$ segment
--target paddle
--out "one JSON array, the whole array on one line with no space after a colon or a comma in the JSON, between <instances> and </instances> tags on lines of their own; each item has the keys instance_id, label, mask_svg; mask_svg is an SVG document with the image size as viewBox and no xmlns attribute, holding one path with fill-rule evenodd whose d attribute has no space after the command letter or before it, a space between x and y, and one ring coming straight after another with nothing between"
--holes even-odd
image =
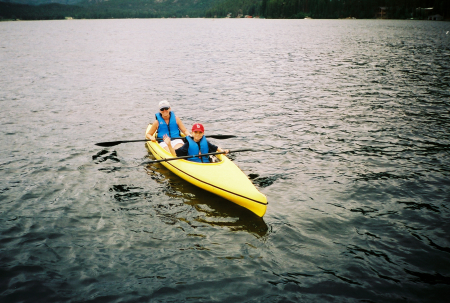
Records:
<instances>
[{"instance_id":1,"label":"paddle","mask_svg":"<svg viewBox=\"0 0 450 303\"><path fill-rule=\"evenodd\" d=\"M140 164L149 164L162 162L167 161L177 160L182 159L188 159L194 157L199 157L212 155L225 154L224 150L223 152L219 152L207 153L199 155L193 155L183 156L171 158L162 159L158 160L154 160L146 161ZM265 150L246 149L239 149L235 150L230 150L229 153L243 152L248 151L263 151Z\"/></svg>"},{"instance_id":2,"label":"paddle","mask_svg":"<svg viewBox=\"0 0 450 303\"><path fill-rule=\"evenodd\" d=\"M139 140L133 140L117 141L103 142L97 143L94 145L105 147L109 147L117 145L124 143L139 142L141 142L152 141L148 139L141 139ZM217 139L226 139L236 137L235 135L207 135L206 137ZM181 137L175 137L170 139L176 139L184 139ZM160 141L164 141L163 140L162 138L156 138L156 140Z\"/></svg>"}]
</instances>

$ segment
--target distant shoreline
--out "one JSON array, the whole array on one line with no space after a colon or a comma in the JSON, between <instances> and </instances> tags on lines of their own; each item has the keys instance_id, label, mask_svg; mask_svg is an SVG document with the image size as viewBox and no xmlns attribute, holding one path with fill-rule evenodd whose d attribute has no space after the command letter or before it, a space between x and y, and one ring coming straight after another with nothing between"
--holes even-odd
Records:
<instances>
[{"instance_id":1,"label":"distant shoreline","mask_svg":"<svg viewBox=\"0 0 450 303\"><path fill-rule=\"evenodd\" d=\"M296 19L355 20L411 20L450 21L450 7L442 6L440 0L432 0L427 8L417 7L410 3L405 3L401 7L393 6L380 7L370 2L362 2L358 9L350 5L346 1L318 0L310 0L299 6L296 0L273 1L269 0L199 0L167 1L149 1L144 3L142 0L88 1L66 0L64 5L61 0L51 0L32 0L22 0L20 4L12 0L0 0L0 21L86 19L149 19L172 18L197 18L220 19L224 18L237 19L245 18L252 19L259 18L279 20ZM323 5L317 4L323 1Z\"/></svg>"},{"instance_id":2,"label":"distant shoreline","mask_svg":"<svg viewBox=\"0 0 450 303\"><path fill-rule=\"evenodd\" d=\"M64 17L66 18L50 19L0 19L0 22L38 21L57 21L88 20L116 20L137 19L141 20L150 19L259 19L264 20L262 19L271 20L379 20L390 21L394 20L403 21L417 21L440 22L450 22L450 19L440 20L413 19L390 19L370 18L362 19L364 18L359 19L353 18L321 18L314 19L316 18L300 18L296 19L292 18L288 19L284 18L230 18L222 17L212 18L208 17L170 18L165 17L145 18L82 18Z\"/></svg>"}]
</instances>

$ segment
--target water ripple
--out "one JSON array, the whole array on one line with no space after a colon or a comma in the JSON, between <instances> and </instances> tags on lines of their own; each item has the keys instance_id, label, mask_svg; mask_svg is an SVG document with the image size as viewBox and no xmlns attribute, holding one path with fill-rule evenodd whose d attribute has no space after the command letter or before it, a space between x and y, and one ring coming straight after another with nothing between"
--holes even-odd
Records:
<instances>
[{"instance_id":1,"label":"water ripple","mask_svg":"<svg viewBox=\"0 0 450 303\"><path fill-rule=\"evenodd\" d=\"M33 302L37 299L48 302L134 302L141 301L176 302L302 302L447 302L449 281L450 181L450 137L449 132L450 44L447 22L425 22L414 20L330 20L182 19L85 20L0 23L1 76L0 197L0 301ZM209 134L234 134L237 138L210 141L224 148L254 148L262 151L236 154L229 156L269 200L269 209L263 219L238 206L185 182L159 164L139 165L149 155L143 143L121 144L106 150L93 145L98 141L142 139L146 125L154 119L158 101L168 99L187 127L201 121Z\"/></svg>"}]
</instances>

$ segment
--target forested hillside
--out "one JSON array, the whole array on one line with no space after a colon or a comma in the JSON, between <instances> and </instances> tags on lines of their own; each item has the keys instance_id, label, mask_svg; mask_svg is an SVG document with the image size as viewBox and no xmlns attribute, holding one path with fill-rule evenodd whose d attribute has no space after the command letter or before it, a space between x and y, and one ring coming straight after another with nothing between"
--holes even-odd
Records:
<instances>
[{"instance_id":1,"label":"forested hillside","mask_svg":"<svg viewBox=\"0 0 450 303\"><path fill-rule=\"evenodd\" d=\"M206 12L206 17L229 17L233 18L247 16L245 15L254 16L261 16L261 0L223 0L207 11Z\"/></svg>"},{"instance_id":2,"label":"forested hillside","mask_svg":"<svg viewBox=\"0 0 450 303\"><path fill-rule=\"evenodd\" d=\"M427 16L433 14L440 14L445 18L450 19L450 0L340 0L223 0L206 12L206 17L225 17L230 13L232 18L241 15L261 16L274 19L283 18L303 18L308 17L320 19L325 18L329 19L346 18L352 17L359 19L388 18L386 19L427 19Z\"/></svg>"},{"instance_id":3,"label":"forested hillside","mask_svg":"<svg viewBox=\"0 0 450 303\"><path fill-rule=\"evenodd\" d=\"M343 18L354 17L358 19L363 18L382 18L405 19L415 18L419 19L426 18L431 13L445 15L448 19L450 16L450 0L351 0L262 0L261 9L261 14L269 18L303 18L307 16L314 18ZM431 10L425 10L422 8L435 8Z\"/></svg>"},{"instance_id":4,"label":"forested hillside","mask_svg":"<svg viewBox=\"0 0 450 303\"><path fill-rule=\"evenodd\" d=\"M2 0L3 2L21 4L31 5L38 6L36 5L54 4L75 5L85 0Z\"/></svg>"},{"instance_id":5,"label":"forested hillside","mask_svg":"<svg viewBox=\"0 0 450 303\"><path fill-rule=\"evenodd\" d=\"M35 6L3 2L0 1L0 19L42 20L49 19L63 19L68 16L77 19L136 18L148 18L175 17L179 18L184 17L205 17L205 11L221 0L182 0L178 1L158 0L110 0L106 1L100 0L83 0L76 5L65 5L57 3L47 4Z\"/></svg>"},{"instance_id":6,"label":"forested hillside","mask_svg":"<svg viewBox=\"0 0 450 303\"><path fill-rule=\"evenodd\" d=\"M445 19L450 19L450 0L313 0L107 0L4 0L0 0L0 20L9 20L13 19L30 20L61 19L71 17L76 19L89 18L99 19L112 18L138 18L185 17L231 17L258 16L268 18L302 18L309 17L317 19L322 18L359 18L426 19L431 15L439 14ZM46 3L50 1L53 4L33 5L18 4L11 2L32 3Z\"/></svg>"}]
</instances>

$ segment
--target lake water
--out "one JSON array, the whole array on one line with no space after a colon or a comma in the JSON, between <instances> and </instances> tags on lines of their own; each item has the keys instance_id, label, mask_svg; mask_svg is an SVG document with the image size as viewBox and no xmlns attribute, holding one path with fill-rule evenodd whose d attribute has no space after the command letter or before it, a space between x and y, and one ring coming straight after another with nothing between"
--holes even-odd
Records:
<instances>
[{"instance_id":1,"label":"lake water","mask_svg":"<svg viewBox=\"0 0 450 303\"><path fill-rule=\"evenodd\" d=\"M85 20L17 22L0 22L0 302L448 302L450 287L450 22L365 20L165 19L147 20ZM150 156L142 143L121 144L110 148L95 147L96 142L143 139L146 125L153 120L159 100L171 101L173 111L190 127L195 122L203 122L207 134L237 134L237 138L211 141L223 148L273 148L268 151L240 153L229 156L268 198L268 211L262 219L227 201L198 189L175 176L160 165L141 165Z\"/></svg>"}]
</instances>

